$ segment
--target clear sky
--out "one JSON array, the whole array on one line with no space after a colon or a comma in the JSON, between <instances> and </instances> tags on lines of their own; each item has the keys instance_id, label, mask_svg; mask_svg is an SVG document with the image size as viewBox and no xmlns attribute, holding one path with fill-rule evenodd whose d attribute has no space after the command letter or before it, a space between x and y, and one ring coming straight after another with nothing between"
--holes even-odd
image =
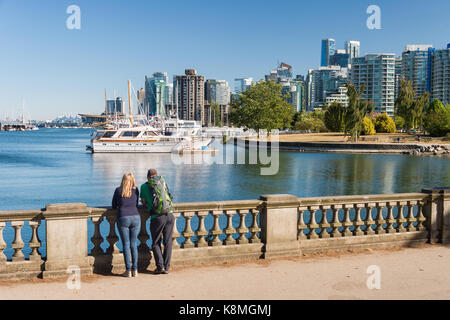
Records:
<instances>
[{"instance_id":1,"label":"clear sky","mask_svg":"<svg viewBox=\"0 0 450 320\"><path fill-rule=\"evenodd\" d=\"M108 98L113 98L114 92L127 100L127 80L131 79L135 89L143 88L145 75L150 75L155 71L167 71L171 81L174 75L184 73L185 68L194 68L208 79L226 79L234 90L234 78L249 77L259 80L281 60L293 66L295 74L305 74L307 70L319 67L321 39L329 37L336 39L338 49L344 49L345 40L360 40L362 53L393 53L400 55L406 44L432 44L437 48L444 48L450 40L450 0L347 0L343 1L329 0L312 1L294 0L231 0L223 1L201 0L140 1L98 0L0 0L0 120L6 113L10 116L21 110L24 98L26 111L33 119L44 120L65 114L88 113L101 113L104 109L104 89L107 89ZM74 4L81 8L81 30L70 30L66 28L67 7ZM369 5L378 5L381 10L381 30L369 30L366 26L367 15L366 10Z\"/></svg>"}]
</instances>

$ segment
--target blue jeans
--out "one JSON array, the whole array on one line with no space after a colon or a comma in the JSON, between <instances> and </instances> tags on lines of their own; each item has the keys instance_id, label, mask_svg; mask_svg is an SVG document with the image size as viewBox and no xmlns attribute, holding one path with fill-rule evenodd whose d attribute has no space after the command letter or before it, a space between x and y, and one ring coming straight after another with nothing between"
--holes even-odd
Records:
<instances>
[{"instance_id":1,"label":"blue jeans","mask_svg":"<svg viewBox=\"0 0 450 320\"><path fill-rule=\"evenodd\" d=\"M126 216L118 218L118 227L120 236L122 241L123 249L123 253L125 262L126 270L129 271L133 270L137 270L138 262L137 237L139 233L141 226L141 221L140 216L136 215L134 216ZM131 258L132 262L130 264L130 250L131 252Z\"/></svg>"}]
</instances>

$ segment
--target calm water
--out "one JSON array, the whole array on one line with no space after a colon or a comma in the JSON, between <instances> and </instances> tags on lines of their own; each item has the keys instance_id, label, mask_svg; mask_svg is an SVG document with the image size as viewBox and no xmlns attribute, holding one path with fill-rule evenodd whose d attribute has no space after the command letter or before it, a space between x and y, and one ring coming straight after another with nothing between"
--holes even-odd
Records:
<instances>
[{"instance_id":1,"label":"calm water","mask_svg":"<svg viewBox=\"0 0 450 320\"><path fill-rule=\"evenodd\" d=\"M123 173L133 172L139 185L145 182L146 173L149 167L156 168L160 174L164 175L176 202L255 199L263 194L276 193L289 193L300 197L338 195L419 192L423 187L450 186L450 159L441 157L370 154L300 153L280 152L280 167L277 175L269 176L260 176L260 165L182 164L174 165L169 154L92 154L85 151L85 145L88 144L93 131L89 129L42 129L34 132L0 132L0 210L39 209L50 203L69 202L84 202L91 206L110 206L113 190L120 184ZM4 229L5 240L9 244L12 240L11 227ZM226 149L227 153L234 152L236 147L227 144ZM26 241L30 236L26 229L22 234ZM43 225L38 231L41 236L45 231ZM45 245L41 251L45 256ZM12 252L5 249L7 256ZM246 152L238 148L237 152ZM106 224L101 230L107 230ZM223 147L217 142L218 147Z\"/></svg>"},{"instance_id":2,"label":"calm water","mask_svg":"<svg viewBox=\"0 0 450 320\"><path fill-rule=\"evenodd\" d=\"M133 172L139 185L145 181L147 169L153 167L163 174L177 202L252 199L268 193L290 193L301 197L314 196L409 192L417 192L426 187L450 185L450 160L445 158L422 156L356 154L306 153L281 152L279 173L273 176L260 176L260 165L190 164L173 164L169 154L90 154L85 151L85 146L89 141L92 129L42 129L34 132L0 132L0 210L31 209L39 209L50 203L67 202L84 202L91 206L110 206L113 191L120 183L123 172ZM233 151L234 146L228 145L226 150Z\"/></svg>"}]
</instances>

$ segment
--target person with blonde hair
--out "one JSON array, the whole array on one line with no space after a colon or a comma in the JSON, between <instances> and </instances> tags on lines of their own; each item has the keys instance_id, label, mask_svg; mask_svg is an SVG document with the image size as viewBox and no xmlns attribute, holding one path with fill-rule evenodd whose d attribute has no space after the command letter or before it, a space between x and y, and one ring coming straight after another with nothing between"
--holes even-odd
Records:
<instances>
[{"instance_id":1,"label":"person with blonde hair","mask_svg":"<svg viewBox=\"0 0 450 320\"><path fill-rule=\"evenodd\" d=\"M126 277L137 277L138 273L137 269L138 263L137 237L141 227L141 221L139 212L137 207L139 202L139 191L136 187L135 179L132 173L127 173L123 176L121 185L115 189L112 201L112 207L117 210L117 223L123 247L123 254L125 262L126 270L123 275ZM131 253L131 264L130 261L130 251Z\"/></svg>"}]
</instances>

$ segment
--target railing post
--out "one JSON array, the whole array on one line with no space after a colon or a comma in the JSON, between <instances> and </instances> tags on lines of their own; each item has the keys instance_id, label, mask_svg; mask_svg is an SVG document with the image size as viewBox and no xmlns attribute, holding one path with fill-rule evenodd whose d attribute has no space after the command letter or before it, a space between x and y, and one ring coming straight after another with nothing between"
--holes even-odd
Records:
<instances>
[{"instance_id":1,"label":"railing post","mask_svg":"<svg viewBox=\"0 0 450 320\"><path fill-rule=\"evenodd\" d=\"M429 194L428 201L424 204L423 209L424 214L427 220L427 224L429 235L429 243L435 243L439 242L444 243L450 243L450 187L443 187L441 188L430 188L421 190L424 193Z\"/></svg>"},{"instance_id":2,"label":"railing post","mask_svg":"<svg viewBox=\"0 0 450 320\"><path fill-rule=\"evenodd\" d=\"M44 265L43 278L67 276L68 266L77 266L80 270L80 274L92 274L92 268L88 254L87 235L87 219L89 215L89 208L83 203L70 203L66 204L53 204L47 205L43 215L46 220L46 229L47 237L46 241L47 251L47 259Z\"/></svg>"},{"instance_id":3,"label":"railing post","mask_svg":"<svg viewBox=\"0 0 450 320\"><path fill-rule=\"evenodd\" d=\"M264 244L263 250L264 258L280 256L291 256L300 254L300 244L297 238L297 212L299 204L298 198L292 195L286 194L279 194L277 195L264 195L259 198L264 201L261 213L261 237Z\"/></svg>"}]
</instances>

